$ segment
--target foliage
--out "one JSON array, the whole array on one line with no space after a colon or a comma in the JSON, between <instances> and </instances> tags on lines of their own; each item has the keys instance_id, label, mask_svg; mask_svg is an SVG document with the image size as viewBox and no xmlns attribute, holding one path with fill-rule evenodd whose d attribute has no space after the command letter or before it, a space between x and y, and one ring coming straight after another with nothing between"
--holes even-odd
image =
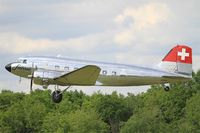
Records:
<instances>
[{"instance_id":1,"label":"foliage","mask_svg":"<svg viewBox=\"0 0 200 133\"><path fill-rule=\"evenodd\" d=\"M143 106L139 107L139 111L129 119L127 123L122 127L121 132L125 133L128 132L198 132L200 127L198 123L200 120L199 114L199 110L197 106L200 105L199 101L200 95L196 95L199 93L200 76L200 72L196 73L198 74L193 74L193 80L186 83L181 83L171 84L171 90L168 92L163 91L161 85L156 85L152 86L150 90L146 93L140 95L139 97L143 99ZM190 122L197 122L195 124Z\"/></svg>"},{"instance_id":2,"label":"foliage","mask_svg":"<svg viewBox=\"0 0 200 133\"><path fill-rule=\"evenodd\" d=\"M200 108L199 104L200 106L200 92L199 92L192 97L192 98L187 101L186 110L186 116L185 120L187 124L188 124L190 128L189 127L190 132L200 132Z\"/></svg>"},{"instance_id":3,"label":"foliage","mask_svg":"<svg viewBox=\"0 0 200 133\"><path fill-rule=\"evenodd\" d=\"M48 113L44 119L42 127L42 132L47 133L56 132L54 133L67 132L69 131L69 124L67 120L68 118L68 114L62 114L58 112L50 112L52 113Z\"/></svg>"},{"instance_id":4,"label":"foliage","mask_svg":"<svg viewBox=\"0 0 200 133\"><path fill-rule=\"evenodd\" d=\"M25 94L23 93L14 93L8 90L2 90L2 92L0 94L0 109L1 111L5 111L13 104L18 102L24 98Z\"/></svg>"},{"instance_id":5,"label":"foliage","mask_svg":"<svg viewBox=\"0 0 200 133\"><path fill-rule=\"evenodd\" d=\"M40 130L41 129L41 125L43 121L43 119L46 113L46 109L44 104L40 103L32 103L30 99L27 98L22 101L13 105L5 112L3 117L2 118L2 127L1 127L3 131L9 129L9 131L14 132L22 132L20 133L27 132L36 132Z\"/></svg>"},{"instance_id":6,"label":"foliage","mask_svg":"<svg viewBox=\"0 0 200 133\"><path fill-rule=\"evenodd\" d=\"M179 83L171 84L171 89L168 93L164 91L161 85L154 85L145 93L137 95L129 94L126 96L120 95L114 92L110 95L106 94L96 93L90 96L85 95L83 92L71 91L64 93L62 102L58 104L53 103L51 99L51 91L35 90L31 94L17 93L5 90L0 93L0 132L7 133L17 132L24 133L33 133L42 132L47 133L52 132L59 133L63 132L70 133L90 133L100 132L104 133L111 132L116 133L120 132L124 133L137 132L153 132L157 133L159 132L163 133L168 132L181 132L185 133L190 132L200 132L200 70L196 73L193 73L193 80L185 83Z\"/></svg>"},{"instance_id":7,"label":"foliage","mask_svg":"<svg viewBox=\"0 0 200 133\"><path fill-rule=\"evenodd\" d=\"M127 121L128 119L132 114L132 108L130 108L127 104L124 96L120 95L119 95L115 92L114 92L110 95L95 94L92 96L92 100L89 101L89 103L87 103L88 108L92 108L100 114L100 115L104 120L106 122L110 125L111 129L111 131L116 133L119 132L120 124L120 122Z\"/></svg>"},{"instance_id":8,"label":"foliage","mask_svg":"<svg viewBox=\"0 0 200 133\"><path fill-rule=\"evenodd\" d=\"M74 112L70 114L69 115L69 116L68 120L70 124L70 132L83 133L95 133L93 132L100 133L104 133L108 132L108 128L109 129L107 124L103 122L101 118L95 111L90 110L88 111L78 110Z\"/></svg>"}]
</instances>

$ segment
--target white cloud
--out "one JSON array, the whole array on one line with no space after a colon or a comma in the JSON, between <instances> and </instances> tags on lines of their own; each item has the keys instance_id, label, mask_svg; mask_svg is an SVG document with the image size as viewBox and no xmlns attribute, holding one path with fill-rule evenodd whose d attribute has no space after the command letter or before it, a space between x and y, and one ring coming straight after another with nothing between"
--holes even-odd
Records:
<instances>
[{"instance_id":1,"label":"white cloud","mask_svg":"<svg viewBox=\"0 0 200 133\"><path fill-rule=\"evenodd\" d=\"M83 58L106 61L116 61L120 63L146 65L158 64L171 47L172 47L178 43L187 43L193 47L194 53L199 54L198 46L199 42L198 36L199 30L199 1L185 1L181 3L177 1L170 1L164 0L157 3L151 1L127 0L123 1L109 0L93 1L89 0L79 1L55 1L51 2L47 1L8 1L0 2L0 13L1 17L0 26L0 52L8 58L10 53L14 54L32 54L38 52L35 54L55 54L68 55L79 58ZM25 89L29 88L29 81L25 84L18 87L18 82L16 79L16 83L12 80L14 90ZM199 68L200 64L200 56L195 55L193 60L195 72ZM7 81L0 83L0 86L11 86L10 82L10 77L1 72L1 77L6 78ZM9 59L4 59L3 65L7 63ZM33 39L32 37L37 38L41 39ZM19 57L16 55L12 58ZM86 91L91 90L86 88ZM70 39L63 39L65 37ZM106 87L105 92L108 91ZM57 38L62 38L61 40Z\"/></svg>"},{"instance_id":2,"label":"white cloud","mask_svg":"<svg viewBox=\"0 0 200 133\"><path fill-rule=\"evenodd\" d=\"M0 2L0 14L5 12L9 10L10 10L10 8L2 2Z\"/></svg>"},{"instance_id":3,"label":"white cloud","mask_svg":"<svg viewBox=\"0 0 200 133\"><path fill-rule=\"evenodd\" d=\"M157 65L161 62L164 57L168 52L167 50L162 56L156 55L152 55L154 54L148 55L134 54L129 52L123 53L118 53L116 56L116 58L117 62L121 63L130 64L135 64L141 66L153 67L157 67ZM200 70L200 56L196 55L193 55L193 69L195 72L199 70Z\"/></svg>"},{"instance_id":4,"label":"white cloud","mask_svg":"<svg viewBox=\"0 0 200 133\"><path fill-rule=\"evenodd\" d=\"M58 3L47 8L51 9L52 14L56 15L58 18L64 20L64 22L69 22L78 23L83 22L92 23L96 22L97 24L100 20L100 22L108 22L108 20L107 21L103 20L106 18L108 19L111 17L110 15L114 12L115 12L116 7L112 6L114 7L110 8L114 3L119 3L113 0L107 1L103 0L99 1L84 0L84 1L71 2L65 1L67 2Z\"/></svg>"},{"instance_id":5,"label":"white cloud","mask_svg":"<svg viewBox=\"0 0 200 133\"><path fill-rule=\"evenodd\" d=\"M196 55L194 56L193 57L193 70L196 71L200 70L200 56Z\"/></svg>"},{"instance_id":6,"label":"white cloud","mask_svg":"<svg viewBox=\"0 0 200 133\"><path fill-rule=\"evenodd\" d=\"M149 66L153 67L160 63L162 59L164 56L164 54L162 58L162 56L154 55L142 55L134 54L129 52L127 53L120 53L116 55L116 58L117 62L121 63L130 64L134 64L142 66Z\"/></svg>"},{"instance_id":7,"label":"white cloud","mask_svg":"<svg viewBox=\"0 0 200 133\"><path fill-rule=\"evenodd\" d=\"M16 33L0 33L0 48L2 52L18 54L25 53L35 52L42 51L46 51L61 50L66 49L67 51L84 52L90 51L97 47L101 43L106 43L105 40L108 40L110 33L105 33L107 32L103 33L88 35L76 38L72 38L64 40L60 40L42 39L33 39L26 37L23 36Z\"/></svg>"},{"instance_id":8,"label":"white cloud","mask_svg":"<svg viewBox=\"0 0 200 133\"><path fill-rule=\"evenodd\" d=\"M134 22L133 25L139 29L148 28L148 27L168 20L169 11L168 7L164 4L158 3L150 3L137 8L126 8L122 14L118 15L115 19L116 22L120 24L124 22L127 18L127 17L131 17L132 18Z\"/></svg>"},{"instance_id":9,"label":"white cloud","mask_svg":"<svg viewBox=\"0 0 200 133\"><path fill-rule=\"evenodd\" d=\"M131 21L129 22L127 27L123 27L119 33L115 36L114 40L117 44L124 45L129 45L132 43L136 40L141 39L147 39L145 35L150 31L161 23L166 22L169 20L170 13L169 9L165 4L159 3L148 3L150 4L146 4L137 8L127 8L120 14L116 17L114 21L118 24L121 25L126 24L129 19L131 19Z\"/></svg>"}]
</instances>

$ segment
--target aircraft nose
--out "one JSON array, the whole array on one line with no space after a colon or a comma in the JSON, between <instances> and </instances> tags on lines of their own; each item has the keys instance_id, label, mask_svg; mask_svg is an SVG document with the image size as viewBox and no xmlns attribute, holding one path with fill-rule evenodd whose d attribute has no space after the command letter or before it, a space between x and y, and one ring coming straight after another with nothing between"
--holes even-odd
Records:
<instances>
[{"instance_id":1,"label":"aircraft nose","mask_svg":"<svg viewBox=\"0 0 200 133\"><path fill-rule=\"evenodd\" d=\"M10 72L11 72L11 64L9 64L5 66L5 69Z\"/></svg>"}]
</instances>

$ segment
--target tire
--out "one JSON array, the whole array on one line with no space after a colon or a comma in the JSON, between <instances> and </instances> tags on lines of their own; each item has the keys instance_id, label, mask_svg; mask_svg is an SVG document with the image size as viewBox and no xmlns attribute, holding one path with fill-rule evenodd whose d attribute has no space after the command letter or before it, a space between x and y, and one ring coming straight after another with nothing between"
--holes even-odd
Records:
<instances>
[{"instance_id":1,"label":"tire","mask_svg":"<svg viewBox=\"0 0 200 133\"><path fill-rule=\"evenodd\" d=\"M165 86L164 89L165 91L169 91L170 89L170 87L169 86Z\"/></svg>"},{"instance_id":2,"label":"tire","mask_svg":"<svg viewBox=\"0 0 200 133\"><path fill-rule=\"evenodd\" d=\"M52 98L53 102L58 103L60 103L62 100L62 93L59 92L61 91L54 91L52 94Z\"/></svg>"}]
</instances>

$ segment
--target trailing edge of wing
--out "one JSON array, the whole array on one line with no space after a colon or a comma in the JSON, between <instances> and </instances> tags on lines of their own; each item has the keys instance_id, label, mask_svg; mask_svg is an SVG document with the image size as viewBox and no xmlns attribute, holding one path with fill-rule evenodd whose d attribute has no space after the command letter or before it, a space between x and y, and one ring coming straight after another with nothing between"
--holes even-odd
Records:
<instances>
[{"instance_id":1,"label":"trailing edge of wing","mask_svg":"<svg viewBox=\"0 0 200 133\"><path fill-rule=\"evenodd\" d=\"M55 81L60 83L64 85L95 85L97 79L99 75L101 69L97 66L92 65L89 65L85 66L81 68L71 72L63 75L59 77L54 78Z\"/></svg>"},{"instance_id":2,"label":"trailing edge of wing","mask_svg":"<svg viewBox=\"0 0 200 133\"><path fill-rule=\"evenodd\" d=\"M187 76L162 76L163 78L174 79L191 79L193 77Z\"/></svg>"}]
</instances>

